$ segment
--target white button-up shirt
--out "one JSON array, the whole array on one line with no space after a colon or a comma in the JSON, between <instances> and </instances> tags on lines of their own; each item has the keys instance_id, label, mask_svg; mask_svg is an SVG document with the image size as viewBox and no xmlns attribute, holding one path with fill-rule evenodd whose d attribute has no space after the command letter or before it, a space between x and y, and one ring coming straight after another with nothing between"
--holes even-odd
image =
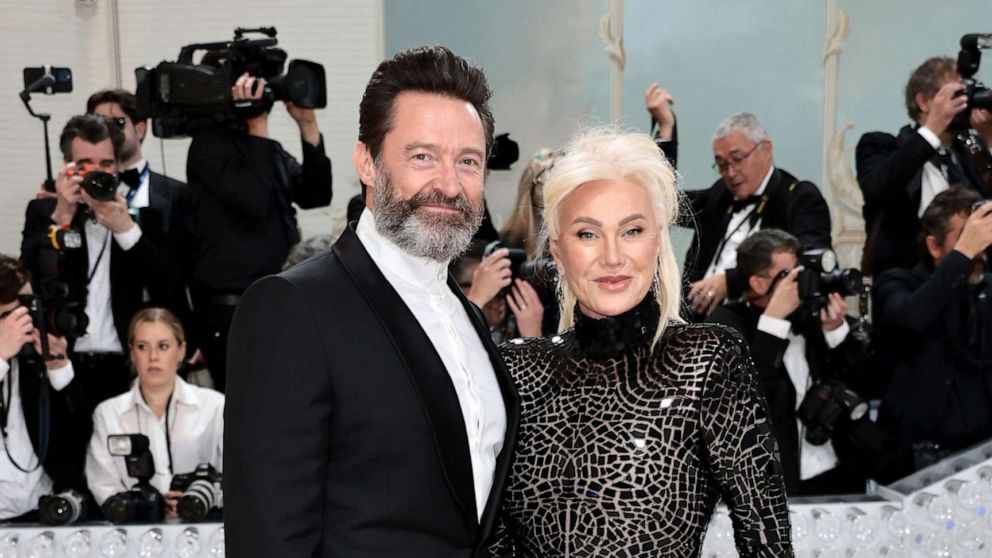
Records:
<instances>
[{"instance_id":1,"label":"white button-up shirt","mask_svg":"<svg viewBox=\"0 0 992 558\"><path fill-rule=\"evenodd\" d=\"M158 418L145 402L137 381L128 392L107 400L97 406L93 417L94 429L87 453L85 471L89 487L98 503L102 504L108 498L137 484L137 479L128 476L124 458L110 455L106 438L112 434L143 434L149 438L149 448L155 462L155 473L150 483L163 494L169 490L173 474L191 473L200 463L209 463L222 472L224 395L213 390L192 385L176 377L174 391L165 416ZM169 452L171 448L173 470L169 471ZM169 433L169 444L166 440L167 428Z\"/></svg>"},{"instance_id":2,"label":"white button-up shirt","mask_svg":"<svg viewBox=\"0 0 992 558\"><path fill-rule=\"evenodd\" d=\"M781 339L788 339L788 344L783 357L783 363L794 386L796 394L795 409L798 410L806 393L812 384L806 353L806 342L805 338L792 332L790 321L763 315L759 319L757 329ZM833 468L839 463L831 441L821 445L814 445L805 440L805 426L797 419L799 428L800 456L800 480L807 480ZM850 327L845 320L841 326L831 331L823 331L828 348L833 349L842 343L850 331Z\"/></svg>"},{"instance_id":3,"label":"white button-up shirt","mask_svg":"<svg viewBox=\"0 0 992 558\"><path fill-rule=\"evenodd\" d=\"M6 448L0 448L0 520L19 516L36 508L40 496L52 493L52 482L42 467L38 466L38 459L27 429L20 397L19 374L18 360L13 358L10 362L0 357L0 397L4 398L8 410L7 425L7 436L0 444L7 444ZM61 391L73 380L74 373L71 363L60 368L47 371L48 378L54 391ZM22 472L11 461L9 455L16 461L19 466L31 472ZM10 399L7 401L8 383L10 390Z\"/></svg>"},{"instance_id":4,"label":"white button-up shirt","mask_svg":"<svg viewBox=\"0 0 992 558\"><path fill-rule=\"evenodd\" d=\"M747 222L753 212L757 210L758 204L755 204L734 213L728 223L726 230L722 232L726 239L720 252L716 254L707 271L704 278L723 273L728 269L736 267L737 253L739 246L750 236L761 229L761 217L757 219L752 226ZM758 196L763 195L775 169L773 165L754 194Z\"/></svg>"},{"instance_id":5,"label":"white button-up shirt","mask_svg":"<svg viewBox=\"0 0 992 558\"><path fill-rule=\"evenodd\" d=\"M385 277L410 310L431 341L450 377L458 398L468 438L478 515L480 520L493 483L496 459L502 448L506 426L506 412L501 392L489 357L463 306L447 285L447 264L409 254L377 232L371 211L366 208L361 217L356 232L364 247Z\"/></svg>"}]
</instances>

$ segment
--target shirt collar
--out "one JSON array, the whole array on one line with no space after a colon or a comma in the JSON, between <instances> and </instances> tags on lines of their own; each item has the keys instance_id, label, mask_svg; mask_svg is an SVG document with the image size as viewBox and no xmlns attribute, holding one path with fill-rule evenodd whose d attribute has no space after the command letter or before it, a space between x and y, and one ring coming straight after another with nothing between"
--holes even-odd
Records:
<instances>
[{"instance_id":1,"label":"shirt collar","mask_svg":"<svg viewBox=\"0 0 992 558\"><path fill-rule=\"evenodd\" d=\"M379 268L388 273L390 280L398 279L408 286L425 289L433 289L446 286L448 270L448 263L412 255L405 251L390 240L380 234L375 224L374 216L371 210L365 207L356 229L356 233L369 255Z\"/></svg>"},{"instance_id":2,"label":"shirt collar","mask_svg":"<svg viewBox=\"0 0 992 558\"><path fill-rule=\"evenodd\" d=\"M144 172L144 170L148 163L143 157L135 163L124 170L128 170L135 169L140 172Z\"/></svg>"},{"instance_id":3,"label":"shirt collar","mask_svg":"<svg viewBox=\"0 0 992 558\"><path fill-rule=\"evenodd\" d=\"M200 398L192 387L177 375L175 381L175 385L172 399L169 406L172 407L180 403L191 406L198 406L200 402ZM136 405L143 408L150 413L152 412L145 402L141 394L138 381L134 381L131 388L124 398L122 397L117 408L118 414L124 414L133 410Z\"/></svg>"},{"instance_id":4,"label":"shirt collar","mask_svg":"<svg viewBox=\"0 0 992 558\"><path fill-rule=\"evenodd\" d=\"M763 194L767 187L771 177L776 167L771 166L769 170L758 189L756 190L755 195L759 196L763 195Z\"/></svg>"}]
</instances>

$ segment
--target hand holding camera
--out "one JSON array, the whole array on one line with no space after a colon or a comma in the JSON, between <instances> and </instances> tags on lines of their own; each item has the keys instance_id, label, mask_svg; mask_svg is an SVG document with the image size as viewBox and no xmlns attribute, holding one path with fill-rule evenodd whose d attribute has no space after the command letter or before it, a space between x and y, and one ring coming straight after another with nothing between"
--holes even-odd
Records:
<instances>
[{"instance_id":1,"label":"hand holding camera","mask_svg":"<svg viewBox=\"0 0 992 558\"><path fill-rule=\"evenodd\" d=\"M797 309L799 308L801 302L797 280L798 276L803 269L803 266L797 266L790 271L784 276L773 286L774 290L768 304L765 309L764 314L774 318L785 319Z\"/></svg>"},{"instance_id":2,"label":"hand holding camera","mask_svg":"<svg viewBox=\"0 0 992 558\"><path fill-rule=\"evenodd\" d=\"M92 210L94 218L102 225L114 233L122 233L131 229L135 224L128 211L127 202L121 194L116 194L112 200L102 201L91 196L85 188L81 194L81 198Z\"/></svg>"},{"instance_id":3,"label":"hand holding camera","mask_svg":"<svg viewBox=\"0 0 992 558\"><path fill-rule=\"evenodd\" d=\"M512 277L511 262L509 256L509 248L500 248L487 255L473 272L473 279L472 286L467 296L471 301L481 308L500 293L502 289L510 285Z\"/></svg>"},{"instance_id":4,"label":"hand holding camera","mask_svg":"<svg viewBox=\"0 0 992 558\"><path fill-rule=\"evenodd\" d=\"M33 342L34 325L27 308L19 306L0 319L0 357L8 361L20 352L23 345Z\"/></svg>"},{"instance_id":5,"label":"hand holding camera","mask_svg":"<svg viewBox=\"0 0 992 558\"><path fill-rule=\"evenodd\" d=\"M266 80L261 77L253 77L246 72L242 74L231 88L232 99L236 107L261 100L266 86ZM249 134L257 137L268 138L268 112L263 112L256 116L245 119L246 124Z\"/></svg>"},{"instance_id":6,"label":"hand holding camera","mask_svg":"<svg viewBox=\"0 0 992 558\"><path fill-rule=\"evenodd\" d=\"M972 211L965 223L960 236L954 247L956 251L960 252L970 259L973 259L986 250L992 243L992 201L984 201Z\"/></svg>"},{"instance_id":7,"label":"hand holding camera","mask_svg":"<svg viewBox=\"0 0 992 558\"><path fill-rule=\"evenodd\" d=\"M53 358L45 361L46 368L50 370L55 370L69 364L68 355L68 343L66 338L53 335L49 333L47 334L48 344L48 352ZM40 333L37 329L33 329L31 341L35 350L39 355L44 354Z\"/></svg>"},{"instance_id":8,"label":"hand holding camera","mask_svg":"<svg viewBox=\"0 0 992 558\"><path fill-rule=\"evenodd\" d=\"M506 297L507 304L516 318L519 334L523 337L540 337L544 312L542 303L535 289L524 279L514 279L511 294Z\"/></svg>"},{"instance_id":9,"label":"hand holding camera","mask_svg":"<svg viewBox=\"0 0 992 558\"><path fill-rule=\"evenodd\" d=\"M926 105L922 120L922 124L939 136L946 131L957 114L965 110L968 104L968 97L964 95L965 85L956 81L951 81L943 85Z\"/></svg>"},{"instance_id":10,"label":"hand holding camera","mask_svg":"<svg viewBox=\"0 0 992 558\"><path fill-rule=\"evenodd\" d=\"M833 331L840 327L844 322L849 309L846 301L840 293L836 292L830 292L827 296L827 303L820 311L820 320L824 331Z\"/></svg>"},{"instance_id":11,"label":"hand holding camera","mask_svg":"<svg viewBox=\"0 0 992 558\"><path fill-rule=\"evenodd\" d=\"M60 226L69 225L74 217L78 204L81 200L81 186L85 172L76 172L76 163L69 161L59 173L56 182L56 206L52 219Z\"/></svg>"}]
</instances>

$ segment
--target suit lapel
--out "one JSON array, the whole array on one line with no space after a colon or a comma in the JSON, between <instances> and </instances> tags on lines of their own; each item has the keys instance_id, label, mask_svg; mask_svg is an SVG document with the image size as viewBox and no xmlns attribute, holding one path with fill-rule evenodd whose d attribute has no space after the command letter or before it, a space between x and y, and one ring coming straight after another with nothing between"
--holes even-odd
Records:
<instances>
[{"instance_id":1,"label":"suit lapel","mask_svg":"<svg viewBox=\"0 0 992 558\"><path fill-rule=\"evenodd\" d=\"M494 532L499 507L507 480L515 446L515 441L519 420L519 398L511 377L485 323L480 319L478 311L467 299L453 278L449 275L447 284L461 303L487 352L502 394L506 413L506 429L502 449L496 461L492 487L481 520L481 531L484 536Z\"/></svg>"},{"instance_id":2,"label":"suit lapel","mask_svg":"<svg viewBox=\"0 0 992 558\"><path fill-rule=\"evenodd\" d=\"M478 525L473 474L467 436L457 395L446 369L428 337L412 313L369 256L349 225L332 249L379 320L404 364L405 369L420 399L435 442L435 446L444 476L453 495L473 532Z\"/></svg>"},{"instance_id":3,"label":"suit lapel","mask_svg":"<svg viewBox=\"0 0 992 558\"><path fill-rule=\"evenodd\" d=\"M161 221L159 225L163 233L168 234L171 220L171 196L163 176L153 172L149 172L149 208L153 209L160 215Z\"/></svg>"}]
</instances>

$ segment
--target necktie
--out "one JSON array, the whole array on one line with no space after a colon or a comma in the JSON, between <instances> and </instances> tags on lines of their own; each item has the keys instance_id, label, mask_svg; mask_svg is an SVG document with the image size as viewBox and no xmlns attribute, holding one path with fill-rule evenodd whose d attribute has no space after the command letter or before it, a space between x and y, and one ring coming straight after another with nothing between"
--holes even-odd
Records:
<instances>
[{"instance_id":1,"label":"necktie","mask_svg":"<svg viewBox=\"0 0 992 558\"><path fill-rule=\"evenodd\" d=\"M743 199L732 199L731 205L732 213L736 213L750 206L758 204L762 197L757 195L752 195L748 197Z\"/></svg>"},{"instance_id":2,"label":"necktie","mask_svg":"<svg viewBox=\"0 0 992 558\"><path fill-rule=\"evenodd\" d=\"M931 160L937 165L945 176L950 187L963 186L968 186L968 181L961 167L954 159L949 151L941 149L937 153Z\"/></svg>"}]
</instances>

